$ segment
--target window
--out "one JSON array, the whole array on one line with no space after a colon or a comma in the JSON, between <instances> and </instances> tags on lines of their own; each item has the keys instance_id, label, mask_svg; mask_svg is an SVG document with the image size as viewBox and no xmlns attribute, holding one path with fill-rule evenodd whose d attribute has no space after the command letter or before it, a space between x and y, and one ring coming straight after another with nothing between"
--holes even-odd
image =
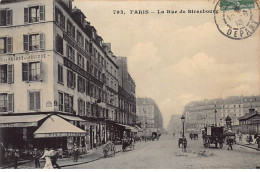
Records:
<instances>
[{"instance_id":1,"label":"window","mask_svg":"<svg viewBox=\"0 0 260 172\"><path fill-rule=\"evenodd\" d=\"M85 51L88 52L89 52L89 43L87 39L85 39Z\"/></svg>"},{"instance_id":2,"label":"window","mask_svg":"<svg viewBox=\"0 0 260 172\"><path fill-rule=\"evenodd\" d=\"M78 29L77 32L77 42L80 46L84 47L84 38L82 34Z\"/></svg>"},{"instance_id":3,"label":"window","mask_svg":"<svg viewBox=\"0 0 260 172\"><path fill-rule=\"evenodd\" d=\"M58 82L63 83L63 69L62 65L58 64Z\"/></svg>"},{"instance_id":4,"label":"window","mask_svg":"<svg viewBox=\"0 0 260 172\"><path fill-rule=\"evenodd\" d=\"M58 26L59 26L64 29L65 29L65 17L61 11L61 10L56 7L55 8L55 20Z\"/></svg>"},{"instance_id":5,"label":"window","mask_svg":"<svg viewBox=\"0 0 260 172\"><path fill-rule=\"evenodd\" d=\"M73 100L73 96L68 94L64 93L64 100L65 112L69 112L72 113L74 112L73 107L73 103L74 105Z\"/></svg>"},{"instance_id":6,"label":"window","mask_svg":"<svg viewBox=\"0 0 260 172\"><path fill-rule=\"evenodd\" d=\"M0 9L0 26L8 26L12 25L13 15L13 14L12 10L6 9Z\"/></svg>"},{"instance_id":7,"label":"window","mask_svg":"<svg viewBox=\"0 0 260 172\"><path fill-rule=\"evenodd\" d=\"M87 116L91 116L91 106L89 102L86 102L86 114Z\"/></svg>"},{"instance_id":8,"label":"window","mask_svg":"<svg viewBox=\"0 0 260 172\"><path fill-rule=\"evenodd\" d=\"M78 75L78 92L84 93L85 91L86 86L85 83L85 79Z\"/></svg>"},{"instance_id":9,"label":"window","mask_svg":"<svg viewBox=\"0 0 260 172\"><path fill-rule=\"evenodd\" d=\"M71 46L67 44L67 58L74 62L75 62L75 51Z\"/></svg>"},{"instance_id":10,"label":"window","mask_svg":"<svg viewBox=\"0 0 260 172\"><path fill-rule=\"evenodd\" d=\"M57 35L56 38L56 50L61 54L63 54L63 40L61 36L59 35Z\"/></svg>"},{"instance_id":11,"label":"window","mask_svg":"<svg viewBox=\"0 0 260 172\"><path fill-rule=\"evenodd\" d=\"M86 80L86 87L85 92L86 90L86 95L90 95L90 85L88 84L90 84L88 80Z\"/></svg>"},{"instance_id":12,"label":"window","mask_svg":"<svg viewBox=\"0 0 260 172\"><path fill-rule=\"evenodd\" d=\"M64 106L63 93L59 92L58 94L59 98L59 111L63 111L64 107L63 109Z\"/></svg>"},{"instance_id":13,"label":"window","mask_svg":"<svg viewBox=\"0 0 260 172\"><path fill-rule=\"evenodd\" d=\"M83 68L83 70L85 66L84 63L85 63L84 58L80 53L77 53L77 65Z\"/></svg>"},{"instance_id":14,"label":"window","mask_svg":"<svg viewBox=\"0 0 260 172\"><path fill-rule=\"evenodd\" d=\"M67 69L67 86L70 88L74 89L76 86L76 76L74 72L70 70Z\"/></svg>"},{"instance_id":15,"label":"window","mask_svg":"<svg viewBox=\"0 0 260 172\"><path fill-rule=\"evenodd\" d=\"M84 108L85 110L85 102L83 100L79 99L78 100L78 114L81 115L85 115Z\"/></svg>"},{"instance_id":16,"label":"window","mask_svg":"<svg viewBox=\"0 0 260 172\"><path fill-rule=\"evenodd\" d=\"M41 72L41 62L31 62L29 63L22 63L22 80L25 81L42 81Z\"/></svg>"},{"instance_id":17,"label":"window","mask_svg":"<svg viewBox=\"0 0 260 172\"><path fill-rule=\"evenodd\" d=\"M87 59L87 62L86 69L87 67L86 71L89 72L90 72L90 63Z\"/></svg>"},{"instance_id":18,"label":"window","mask_svg":"<svg viewBox=\"0 0 260 172\"><path fill-rule=\"evenodd\" d=\"M7 65L0 65L0 83L13 83L14 81L14 67L13 65L9 65L5 64Z\"/></svg>"},{"instance_id":19,"label":"window","mask_svg":"<svg viewBox=\"0 0 260 172\"><path fill-rule=\"evenodd\" d=\"M0 112L13 112L14 110L14 95L12 94L2 93L4 94L0 94Z\"/></svg>"},{"instance_id":20,"label":"window","mask_svg":"<svg viewBox=\"0 0 260 172\"><path fill-rule=\"evenodd\" d=\"M0 38L0 54L8 53L12 53L13 51L13 38L11 37L2 37L4 38Z\"/></svg>"},{"instance_id":21,"label":"window","mask_svg":"<svg viewBox=\"0 0 260 172\"><path fill-rule=\"evenodd\" d=\"M23 41L24 47L24 51L33 51L43 49L45 48L45 36L42 32L41 34L35 34L23 35Z\"/></svg>"},{"instance_id":22,"label":"window","mask_svg":"<svg viewBox=\"0 0 260 172\"><path fill-rule=\"evenodd\" d=\"M75 38L75 26L73 26L73 25L68 19L67 21L67 34L72 37Z\"/></svg>"},{"instance_id":23,"label":"window","mask_svg":"<svg viewBox=\"0 0 260 172\"><path fill-rule=\"evenodd\" d=\"M41 104L40 97L40 93L39 91L35 91L33 92L29 92L29 110L40 110Z\"/></svg>"},{"instance_id":24,"label":"window","mask_svg":"<svg viewBox=\"0 0 260 172\"><path fill-rule=\"evenodd\" d=\"M24 22L27 23L32 23L42 21L46 20L45 19L45 6L31 6L33 7L24 8Z\"/></svg>"}]
</instances>

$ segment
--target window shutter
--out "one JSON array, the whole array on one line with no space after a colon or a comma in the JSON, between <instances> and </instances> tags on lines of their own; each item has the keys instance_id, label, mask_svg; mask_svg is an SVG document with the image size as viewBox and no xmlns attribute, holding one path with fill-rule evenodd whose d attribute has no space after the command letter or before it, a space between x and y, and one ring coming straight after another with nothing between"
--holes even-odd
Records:
<instances>
[{"instance_id":1,"label":"window shutter","mask_svg":"<svg viewBox=\"0 0 260 172\"><path fill-rule=\"evenodd\" d=\"M14 110L14 103L13 96L14 98L13 94L8 94L8 110L9 112L13 112Z\"/></svg>"},{"instance_id":2,"label":"window shutter","mask_svg":"<svg viewBox=\"0 0 260 172\"><path fill-rule=\"evenodd\" d=\"M83 83L83 94L85 92L86 84L85 86L85 81L84 77L82 81Z\"/></svg>"},{"instance_id":3,"label":"window shutter","mask_svg":"<svg viewBox=\"0 0 260 172\"><path fill-rule=\"evenodd\" d=\"M45 20L45 6L40 6L40 20L43 21Z\"/></svg>"},{"instance_id":4,"label":"window shutter","mask_svg":"<svg viewBox=\"0 0 260 172\"><path fill-rule=\"evenodd\" d=\"M73 73L73 86L75 89L76 85L76 76L74 72Z\"/></svg>"},{"instance_id":5,"label":"window shutter","mask_svg":"<svg viewBox=\"0 0 260 172\"><path fill-rule=\"evenodd\" d=\"M34 96L34 92L29 92L29 110L34 110L34 101L35 103Z\"/></svg>"},{"instance_id":6,"label":"window shutter","mask_svg":"<svg viewBox=\"0 0 260 172\"><path fill-rule=\"evenodd\" d=\"M38 111L40 108L40 92L35 92L35 98L36 104L35 105L37 106L35 106Z\"/></svg>"},{"instance_id":7,"label":"window shutter","mask_svg":"<svg viewBox=\"0 0 260 172\"><path fill-rule=\"evenodd\" d=\"M61 17L62 21L62 28L65 29L65 17L62 13Z\"/></svg>"},{"instance_id":8,"label":"window shutter","mask_svg":"<svg viewBox=\"0 0 260 172\"><path fill-rule=\"evenodd\" d=\"M80 89L80 82L79 84L80 80L80 76L78 74L77 80L78 92L82 91Z\"/></svg>"},{"instance_id":9,"label":"window shutter","mask_svg":"<svg viewBox=\"0 0 260 172\"><path fill-rule=\"evenodd\" d=\"M29 64L27 63L22 63L22 81L28 81L29 79Z\"/></svg>"},{"instance_id":10,"label":"window shutter","mask_svg":"<svg viewBox=\"0 0 260 172\"><path fill-rule=\"evenodd\" d=\"M89 53L92 53L93 51L92 43L90 43L89 46Z\"/></svg>"},{"instance_id":11,"label":"window shutter","mask_svg":"<svg viewBox=\"0 0 260 172\"><path fill-rule=\"evenodd\" d=\"M23 35L24 51L28 51L29 49L29 35Z\"/></svg>"},{"instance_id":12,"label":"window shutter","mask_svg":"<svg viewBox=\"0 0 260 172\"><path fill-rule=\"evenodd\" d=\"M74 63L75 61L75 51L72 47L72 57Z\"/></svg>"},{"instance_id":13,"label":"window shutter","mask_svg":"<svg viewBox=\"0 0 260 172\"><path fill-rule=\"evenodd\" d=\"M7 53L12 53L13 51L13 38L12 37L8 37L7 40Z\"/></svg>"},{"instance_id":14,"label":"window shutter","mask_svg":"<svg viewBox=\"0 0 260 172\"><path fill-rule=\"evenodd\" d=\"M42 61L38 62L40 63L40 81L43 81L43 75L44 77L43 73L44 75L43 65Z\"/></svg>"},{"instance_id":15,"label":"window shutter","mask_svg":"<svg viewBox=\"0 0 260 172\"><path fill-rule=\"evenodd\" d=\"M12 20L13 16L12 18L13 14L12 10L7 10L7 18L6 22L7 26L10 25L12 25Z\"/></svg>"},{"instance_id":16,"label":"window shutter","mask_svg":"<svg viewBox=\"0 0 260 172\"><path fill-rule=\"evenodd\" d=\"M45 36L42 32L40 35L40 49L45 49Z\"/></svg>"},{"instance_id":17,"label":"window shutter","mask_svg":"<svg viewBox=\"0 0 260 172\"><path fill-rule=\"evenodd\" d=\"M80 113L80 99L78 99L78 113Z\"/></svg>"},{"instance_id":18,"label":"window shutter","mask_svg":"<svg viewBox=\"0 0 260 172\"><path fill-rule=\"evenodd\" d=\"M67 70L67 86L70 87L70 79L69 74L70 76L68 68Z\"/></svg>"},{"instance_id":19,"label":"window shutter","mask_svg":"<svg viewBox=\"0 0 260 172\"><path fill-rule=\"evenodd\" d=\"M29 22L29 8L24 8L24 22L27 23Z\"/></svg>"},{"instance_id":20,"label":"window shutter","mask_svg":"<svg viewBox=\"0 0 260 172\"><path fill-rule=\"evenodd\" d=\"M75 26L72 26L72 37L75 38Z\"/></svg>"},{"instance_id":21,"label":"window shutter","mask_svg":"<svg viewBox=\"0 0 260 172\"><path fill-rule=\"evenodd\" d=\"M67 43L66 45L66 53L68 60L69 58L69 47Z\"/></svg>"},{"instance_id":22,"label":"window shutter","mask_svg":"<svg viewBox=\"0 0 260 172\"><path fill-rule=\"evenodd\" d=\"M14 81L14 70L13 72L14 68L14 65L8 65L7 78L7 82L9 83L13 83Z\"/></svg>"}]
</instances>

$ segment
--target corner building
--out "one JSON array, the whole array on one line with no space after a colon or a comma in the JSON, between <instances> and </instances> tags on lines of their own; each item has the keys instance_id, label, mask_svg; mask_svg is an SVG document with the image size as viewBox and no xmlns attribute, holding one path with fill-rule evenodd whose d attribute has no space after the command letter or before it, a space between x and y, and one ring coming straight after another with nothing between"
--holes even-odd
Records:
<instances>
[{"instance_id":1,"label":"corner building","mask_svg":"<svg viewBox=\"0 0 260 172\"><path fill-rule=\"evenodd\" d=\"M40 146L48 146L45 138L35 139L33 136L34 131L42 124L47 115L54 114L87 132L84 136L58 137L48 136L54 138L51 143L60 144L66 149L71 148L74 142L78 143L80 147L85 147L89 150L100 145L102 140L105 139L105 141L113 139L115 131L111 129L115 122L117 116L118 100L118 67L115 62L116 57L112 53L110 43L104 43L102 37L100 37L94 27L89 24L86 20L86 16L77 8L72 8L72 0L50 0L46 1L38 0L3 0L0 4L0 95L0 131L1 135L0 140L7 148L14 148ZM19 116L22 117L15 121L13 116Z\"/></svg>"}]
</instances>

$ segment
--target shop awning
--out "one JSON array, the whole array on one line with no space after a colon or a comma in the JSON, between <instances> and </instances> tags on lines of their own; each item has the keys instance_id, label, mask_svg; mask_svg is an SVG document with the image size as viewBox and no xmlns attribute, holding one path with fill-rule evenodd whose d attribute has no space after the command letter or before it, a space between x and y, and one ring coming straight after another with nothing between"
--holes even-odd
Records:
<instances>
[{"instance_id":1,"label":"shop awning","mask_svg":"<svg viewBox=\"0 0 260 172\"><path fill-rule=\"evenodd\" d=\"M136 125L135 124L135 128L136 128L138 132L143 132L143 129Z\"/></svg>"},{"instance_id":2,"label":"shop awning","mask_svg":"<svg viewBox=\"0 0 260 172\"><path fill-rule=\"evenodd\" d=\"M66 115L62 115L58 114L58 116L59 116L70 121L79 121L84 122L86 121L80 118L81 117L70 116Z\"/></svg>"},{"instance_id":3,"label":"shop awning","mask_svg":"<svg viewBox=\"0 0 260 172\"><path fill-rule=\"evenodd\" d=\"M131 132L133 132L137 133L139 131L134 127L130 126L131 130Z\"/></svg>"},{"instance_id":4,"label":"shop awning","mask_svg":"<svg viewBox=\"0 0 260 172\"><path fill-rule=\"evenodd\" d=\"M125 128L125 130L131 130L131 132L138 132L136 128L131 126L117 123L117 125L121 126Z\"/></svg>"},{"instance_id":5,"label":"shop awning","mask_svg":"<svg viewBox=\"0 0 260 172\"><path fill-rule=\"evenodd\" d=\"M73 125L62 118L58 116L54 115L52 115L34 132L34 137L37 138L42 138L59 137L78 136L85 136L85 131Z\"/></svg>"},{"instance_id":6,"label":"shop awning","mask_svg":"<svg viewBox=\"0 0 260 172\"><path fill-rule=\"evenodd\" d=\"M17 127L30 127L37 126L39 121L49 116L49 114L40 114L38 115L26 115L8 116L0 116L0 128Z\"/></svg>"}]
</instances>

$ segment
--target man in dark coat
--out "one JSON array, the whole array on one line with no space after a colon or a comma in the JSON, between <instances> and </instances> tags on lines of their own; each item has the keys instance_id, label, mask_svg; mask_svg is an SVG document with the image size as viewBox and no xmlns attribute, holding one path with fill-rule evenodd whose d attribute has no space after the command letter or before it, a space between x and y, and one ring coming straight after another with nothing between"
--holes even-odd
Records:
<instances>
[{"instance_id":1,"label":"man in dark coat","mask_svg":"<svg viewBox=\"0 0 260 172\"><path fill-rule=\"evenodd\" d=\"M233 150L232 146L233 142L233 138L230 136L228 136L227 141L228 149L227 149L228 151L230 147L231 150Z\"/></svg>"},{"instance_id":2,"label":"man in dark coat","mask_svg":"<svg viewBox=\"0 0 260 172\"><path fill-rule=\"evenodd\" d=\"M57 162L59 155L58 151L53 149L50 150L53 152L51 158L51 162L54 169L54 164L56 168L60 169L60 167L57 163Z\"/></svg>"},{"instance_id":3,"label":"man in dark coat","mask_svg":"<svg viewBox=\"0 0 260 172\"><path fill-rule=\"evenodd\" d=\"M35 161L35 166L36 168L40 168L40 161L39 161L42 155L41 154L40 150L39 150L36 148L34 148L33 154L33 158Z\"/></svg>"}]
</instances>

